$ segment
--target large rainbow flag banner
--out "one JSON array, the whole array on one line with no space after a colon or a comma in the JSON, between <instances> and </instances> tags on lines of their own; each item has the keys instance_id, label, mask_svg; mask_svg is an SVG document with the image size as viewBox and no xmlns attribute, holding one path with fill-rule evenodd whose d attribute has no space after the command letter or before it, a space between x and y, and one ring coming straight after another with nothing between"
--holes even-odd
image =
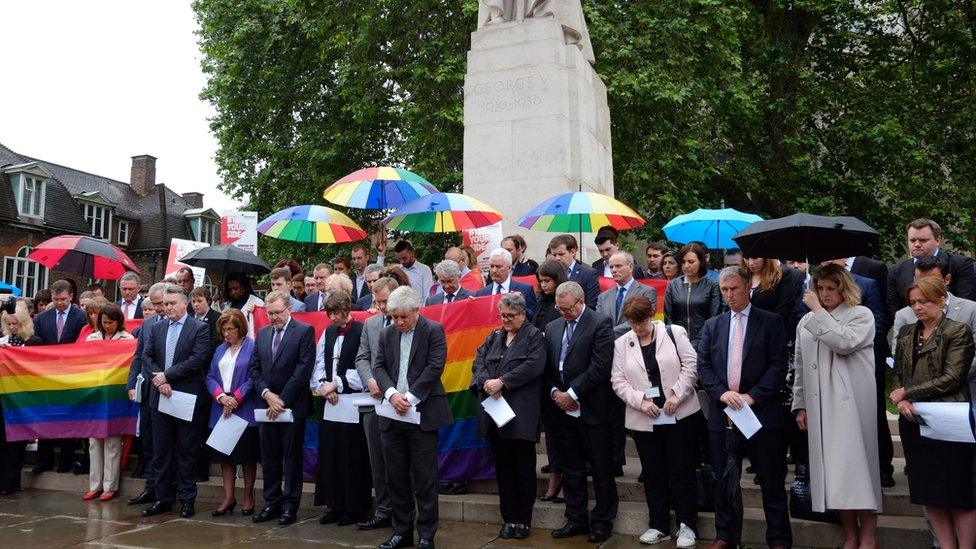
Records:
<instances>
[{"instance_id":1,"label":"large rainbow flag banner","mask_svg":"<svg viewBox=\"0 0 976 549\"><path fill-rule=\"evenodd\" d=\"M0 397L8 441L22 440L90 437L95 438L135 434L138 406L127 399L126 380L136 347L136 340L125 340L45 346L0 348Z\"/></svg>"},{"instance_id":2,"label":"large rainbow flag banner","mask_svg":"<svg viewBox=\"0 0 976 549\"><path fill-rule=\"evenodd\" d=\"M478 436L476 413L479 403L476 397L469 392L473 361L477 350L491 331L502 326L496 310L500 296L486 296L481 298L461 300L447 305L428 306L421 309L422 315L443 325L447 341L447 357L444 371L441 377L455 421L451 426L440 429L438 462L441 482L494 478L494 466L486 440ZM306 477L313 477L316 469L318 438L318 420L322 415L311 416L306 428L303 469ZM319 339L329 321L324 312L293 313L295 319L313 326ZM267 316L263 308L256 308L254 316L256 330L268 324ZM354 312L353 317L360 321L368 317L368 313Z\"/></svg>"}]
</instances>

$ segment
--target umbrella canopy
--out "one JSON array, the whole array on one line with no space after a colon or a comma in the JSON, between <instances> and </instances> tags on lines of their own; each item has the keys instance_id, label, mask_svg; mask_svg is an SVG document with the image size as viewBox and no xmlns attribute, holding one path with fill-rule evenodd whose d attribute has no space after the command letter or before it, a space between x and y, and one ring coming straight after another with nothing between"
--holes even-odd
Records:
<instances>
[{"instance_id":1,"label":"umbrella canopy","mask_svg":"<svg viewBox=\"0 0 976 549\"><path fill-rule=\"evenodd\" d=\"M257 275L269 273L271 269L261 258L234 245L227 244L206 247L192 251L180 259L181 263L221 273L239 272L244 274Z\"/></svg>"},{"instance_id":2,"label":"umbrella canopy","mask_svg":"<svg viewBox=\"0 0 976 549\"><path fill-rule=\"evenodd\" d=\"M638 228L644 225L645 221L635 211L616 199L599 193L587 192L571 192L558 195L540 203L520 218L518 225L528 229L547 232L595 232L600 228L608 225L620 230Z\"/></svg>"},{"instance_id":3,"label":"umbrella canopy","mask_svg":"<svg viewBox=\"0 0 976 549\"><path fill-rule=\"evenodd\" d=\"M833 217L799 213L785 217L761 221L752 224L733 238L745 257L773 258L808 262L814 264L824 261L861 255L874 256L878 250L879 233L871 227L854 217Z\"/></svg>"},{"instance_id":4,"label":"umbrella canopy","mask_svg":"<svg viewBox=\"0 0 976 549\"><path fill-rule=\"evenodd\" d=\"M323 197L330 202L342 206L364 209L377 209L381 210L397 208L417 198L437 192L436 188L422 177L406 169L380 166L361 169L340 179L324 190Z\"/></svg>"},{"instance_id":5,"label":"umbrella canopy","mask_svg":"<svg viewBox=\"0 0 976 549\"><path fill-rule=\"evenodd\" d=\"M343 213L333 209L316 205L301 205L284 209L266 218L259 224L257 229L261 234L278 239L309 243L328 244L352 242L364 239L368 235L356 223Z\"/></svg>"},{"instance_id":6,"label":"umbrella canopy","mask_svg":"<svg viewBox=\"0 0 976 549\"><path fill-rule=\"evenodd\" d=\"M51 269L69 273L84 277L106 280L117 280L127 271L139 272L135 264L123 251L106 241L86 236L59 236L48 240L38 245L27 257Z\"/></svg>"},{"instance_id":7,"label":"umbrella canopy","mask_svg":"<svg viewBox=\"0 0 976 549\"><path fill-rule=\"evenodd\" d=\"M385 219L383 223L387 228L403 231L431 232L439 233L460 231L466 229L488 226L498 222L503 218L498 211L477 199L458 193L436 193L416 199L401 207Z\"/></svg>"},{"instance_id":8,"label":"umbrella canopy","mask_svg":"<svg viewBox=\"0 0 976 549\"><path fill-rule=\"evenodd\" d=\"M727 249L737 247L732 237L753 223L762 219L759 215L741 212L731 208L719 209L700 209L691 212L679 215L670 220L663 228L666 236L669 241L685 244L694 241L704 242L710 249Z\"/></svg>"},{"instance_id":9,"label":"umbrella canopy","mask_svg":"<svg viewBox=\"0 0 976 549\"><path fill-rule=\"evenodd\" d=\"M18 288L10 284L5 283L0 281L0 293L9 293L16 297L20 297L22 295L22 291Z\"/></svg>"}]
</instances>

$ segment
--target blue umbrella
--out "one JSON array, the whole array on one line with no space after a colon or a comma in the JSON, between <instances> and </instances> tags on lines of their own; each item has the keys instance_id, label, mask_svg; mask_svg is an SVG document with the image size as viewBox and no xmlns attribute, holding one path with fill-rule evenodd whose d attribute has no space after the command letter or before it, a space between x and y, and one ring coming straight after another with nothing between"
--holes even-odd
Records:
<instances>
[{"instance_id":1,"label":"blue umbrella","mask_svg":"<svg viewBox=\"0 0 976 549\"><path fill-rule=\"evenodd\" d=\"M731 238L754 222L762 220L758 215L740 212L731 208L715 210L711 209L698 209L692 212L679 215L669 221L663 228L666 236L669 241L685 244L692 241L702 241L711 249L729 249L739 247Z\"/></svg>"},{"instance_id":2,"label":"blue umbrella","mask_svg":"<svg viewBox=\"0 0 976 549\"><path fill-rule=\"evenodd\" d=\"M22 291L18 288L10 284L5 283L0 281L0 293L11 293L14 297L19 297L22 295Z\"/></svg>"}]
</instances>

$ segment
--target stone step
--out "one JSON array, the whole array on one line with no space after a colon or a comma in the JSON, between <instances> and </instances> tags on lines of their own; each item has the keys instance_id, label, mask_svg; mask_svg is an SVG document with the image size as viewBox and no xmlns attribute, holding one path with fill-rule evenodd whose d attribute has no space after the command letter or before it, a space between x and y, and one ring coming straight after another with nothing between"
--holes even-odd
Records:
<instances>
[{"instance_id":1,"label":"stone step","mask_svg":"<svg viewBox=\"0 0 976 549\"><path fill-rule=\"evenodd\" d=\"M489 494L468 494L459 496L440 496L439 517L446 521L460 521L483 524L501 525L497 496ZM924 518L913 516L880 516L878 534L881 546L892 549L912 549L929 546L931 538L926 528ZM79 506L100 504L96 502L85 503L80 500L81 494L87 490L87 476L81 475L46 473L35 477L26 469L23 475L24 489L56 490L66 492L66 497L77 498ZM795 546L815 548L837 547L842 544L843 534L841 526L794 519L792 525ZM647 528L648 517L646 504L638 501L621 501L614 525L614 533L637 537ZM743 541L747 544L764 546L765 523L761 509L753 506L747 499L745 503L743 527ZM564 504L536 502L532 527L551 529L560 527L564 522ZM209 512L223 496L223 489L218 479L198 484L198 512ZM714 537L714 518L712 513L699 513L699 539L706 540ZM120 485L120 497L127 498L142 490L142 482L125 479ZM312 508L314 489L313 483L304 483L301 506L306 509ZM260 491L263 483L259 480L256 484L257 506L261 505ZM241 495L242 481L237 479L238 502L242 502Z\"/></svg>"}]
</instances>

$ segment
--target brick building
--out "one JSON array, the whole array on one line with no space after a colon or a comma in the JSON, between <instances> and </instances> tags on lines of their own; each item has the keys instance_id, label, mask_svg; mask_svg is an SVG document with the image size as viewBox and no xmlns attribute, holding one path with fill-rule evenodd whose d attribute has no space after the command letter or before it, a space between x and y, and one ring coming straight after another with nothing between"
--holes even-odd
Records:
<instances>
[{"instance_id":1,"label":"brick building","mask_svg":"<svg viewBox=\"0 0 976 549\"><path fill-rule=\"evenodd\" d=\"M65 273L51 272L26 257L38 243L55 236L70 234L88 235L107 240L124 250L140 268L144 284L163 279L170 240L176 238L219 244L219 216L214 210L203 207L203 194L194 192L179 194L155 180L155 157L144 155L132 157L131 177L128 183L92 174L17 153L0 144L0 253L3 257L2 280L21 288L28 297ZM114 282L107 282L106 287L108 296L115 296Z\"/></svg>"}]
</instances>

